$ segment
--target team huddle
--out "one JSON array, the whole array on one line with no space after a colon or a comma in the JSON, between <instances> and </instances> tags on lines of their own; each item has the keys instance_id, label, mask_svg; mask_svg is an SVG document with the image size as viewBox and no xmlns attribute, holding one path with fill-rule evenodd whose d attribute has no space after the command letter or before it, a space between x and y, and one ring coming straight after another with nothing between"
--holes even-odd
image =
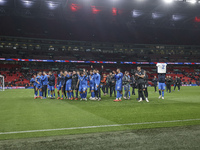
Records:
<instances>
[{"instance_id":1,"label":"team huddle","mask_svg":"<svg viewBox=\"0 0 200 150\"><path fill-rule=\"evenodd\" d=\"M60 71L57 78L57 83L55 77L51 71L47 72L40 72L31 79L31 82L34 86L34 99L39 98L46 99L48 90L48 95L51 99L55 99L55 85L57 89L57 99L63 99L78 100L78 99L87 101L88 90L90 94L90 100L96 100L101 101L101 87L104 94L106 90L103 90L101 77L104 80L104 74L102 77L97 68L89 71L83 69L83 71L75 71L70 72L66 71ZM134 74L130 77L128 70L123 74L119 68L115 71L110 72L107 76L105 80L106 84L108 84L110 88L110 97L114 93L116 97L115 102L122 101L122 97L125 99L130 99L130 86L133 89L132 94L136 95L134 89L136 86L138 89L138 103L144 100L149 103L148 96L148 76L145 70L138 66ZM162 97L164 100L164 89L165 75L159 74L158 78L159 82L159 94L162 90ZM123 95L123 89L124 91L124 98Z\"/></svg>"}]
</instances>

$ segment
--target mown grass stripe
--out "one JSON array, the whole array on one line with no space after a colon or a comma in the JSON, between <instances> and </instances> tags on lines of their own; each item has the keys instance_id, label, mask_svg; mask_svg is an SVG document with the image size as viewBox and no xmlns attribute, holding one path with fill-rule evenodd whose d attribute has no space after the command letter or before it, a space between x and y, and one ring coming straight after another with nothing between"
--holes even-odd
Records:
<instances>
[{"instance_id":1,"label":"mown grass stripe","mask_svg":"<svg viewBox=\"0 0 200 150\"><path fill-rule=\"evenodd\" d=\"M99 128L107 127L111 127L124 126L142 125L149 124L154 124L169 123L184 122L196 121L200 121L200 118L196 118L198 119L192 119L178 120L164 121L148 122L135 123L121 124L104 125L92 126L75 127L65 128L50 129L34 130L20 131L4 132L0 132L0 135L14 134L25 133L43 132L52 131L59 131L68 130L83 129Z\"/></svg>"}]
</instances>

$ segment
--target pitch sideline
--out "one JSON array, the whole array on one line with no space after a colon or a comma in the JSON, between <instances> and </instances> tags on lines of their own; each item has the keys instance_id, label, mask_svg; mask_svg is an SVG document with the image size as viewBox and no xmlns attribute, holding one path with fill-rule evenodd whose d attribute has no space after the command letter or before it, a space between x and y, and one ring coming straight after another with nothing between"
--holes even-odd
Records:
<instances>
[{"instance_id":1,"label":"pitch sideline","mask_svg":"<svg viewBox=\"0 0 200 150\"><path fill-rule=\"evenodd\" d=\"M122 124L105 125L93 126L76 127L66 128L49 129L37 130L33 130L21 131L5 132L0 132L0 135L17 134L22 133L29 133L40 132L55 131L71 130L80 129L90 129L95 128L110 127L125 126L141 125L150 124L155 124L168 123L183 122L198 121L200 121L200 118L196 118L198 119L193 119L179 120L165 121L149 122L136 123Z\"/></svg>"}]
</instances>

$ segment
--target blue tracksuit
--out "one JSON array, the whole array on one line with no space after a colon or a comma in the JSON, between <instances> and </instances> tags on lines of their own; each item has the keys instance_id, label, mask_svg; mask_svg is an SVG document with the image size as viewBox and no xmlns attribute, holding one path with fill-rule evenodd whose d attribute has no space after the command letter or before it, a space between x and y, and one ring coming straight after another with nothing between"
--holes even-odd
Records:
<instances>
[{"instance_id":1,"label":"blue tracksuit","mask_svg":"<svg viewBox=\"0 0 200 150\"><path fill-rule=\"evenodd\" d=\"M89 75L90 89L90 90L94 90L95 84L95 80L94 75Z\"/></svg>"},{"instance_id":2,"label":"blue tracksuit","mask_svg":"<svg viewBox=\"0 0 200 150\"><path fill-rule=\"evenodd\" d=\"M59 90L61 90L62 86L64 85L65 79L64 75L60 76L60 74L58 75L57 84L58 85L57 88Z\"/></svg>"},{"instance_id":3,"label":"blue tracksuit","mask_svg":"<svg viewBox=\"0 0 200 150\"><path fill-rule=\"evenodd\" d=\"M37 80L35 78L31 78L30 82L32 83L35 88L36 85L37 84L35 80Z\"/></svg>"},{"instance_id":4,"label":"blue tracksuit","mask_svg":"<svg viewBox=\"0 0 200 150\"><path fill-rule=\"evenodd\" d=\"M122 91L122 83L123 73L117 73L119 74L115 75L116 83L116 90L118 91Z\"/></svg>"},{"instance_id":5,"label":"blue tracksuit","mask_svg":"<svg viewBox=\"0 0 200 150\"><path fill-rule=\"evenodd\" d=\"M100 86L101 77L99 73L95 73L94 76L95 90L98 90L97 86Z\"/></svg>"},{"instance_id":6,"label":"blue tracksuit","mask_svg":"<svg viewBox=\"0 0 200 150\"><path fill-rule=\"evenodd\" d=\"M66 77L67 78L65 90L67 91L71 91L73 89L71 88L72 82L72 77L71 79L72 76L67 74Z\"/></svg>"},{"instance_id":7,"label":"blue tracksuit","mask_svg":"<svg viewBox=\"0 0 200 150\"><path fill-rule=\"evenodd\" d=\"M43 88L42 87L42 76L39 76L39 74L36 78L36 82L37 80L36 85L36 87L39 89ZM37 81L38 82L40 83L38 85Z\"/></svg>"},{"instance_id":8,"label":"blue tracksuit","mask_svg":"<svg viewBox=\"0 0 200 150\"><path fill-rule=\"evenodd\" d=\"M87 90L87 80L88 80L87 76L83 75L85 76L79 76L79 91L82 92Z\"/></svg>"},{"instance_id":9,"label":"blue tracksuit","mask_svg":"<svg viewBox=\"0 0 200 150\"><path fill-rule=\"evenodd\" d=\"M48 75L45 75L41 77L42 83L44 85L48 85Z\"/></svg>"}]
</instances>

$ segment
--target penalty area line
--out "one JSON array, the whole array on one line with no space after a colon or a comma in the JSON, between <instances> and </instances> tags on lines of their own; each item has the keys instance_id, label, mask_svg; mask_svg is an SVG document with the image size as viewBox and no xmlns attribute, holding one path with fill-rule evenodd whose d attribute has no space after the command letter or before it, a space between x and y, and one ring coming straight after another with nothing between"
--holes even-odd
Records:
<instances>
[{"instance_id":1,"label":"penalty area line","mask_svg":"<svg viewBox=\"0 0 200 150\"><path fill-rule=\"evenodd\" d=\"M200 121L200 118L196 119L193 119L179 120L164 121L148 122L135 123L121 124L104 125L92 126L75 127L65 128L49 129L34 130L20 131L4 132L0 132L0 135L17 134L22 133L31 133L40 132L55 131L73 130L80 129L87 129L98 128L111 127L126 126L142 125L151 124L156 124L169 123L184 122L196 121Z\"/></svg>"}]
</instances>

